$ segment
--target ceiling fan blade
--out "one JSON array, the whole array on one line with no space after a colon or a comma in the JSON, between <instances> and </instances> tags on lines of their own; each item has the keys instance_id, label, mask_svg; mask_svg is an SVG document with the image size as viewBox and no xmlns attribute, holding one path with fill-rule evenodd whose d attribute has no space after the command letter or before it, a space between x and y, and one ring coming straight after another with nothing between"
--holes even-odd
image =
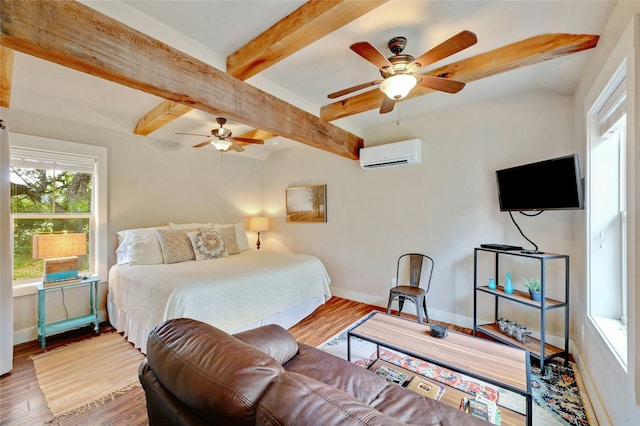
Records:
<instances>
[{"instance_id":1,"label":"ceiling fan blade","mask_svg":"<svg viewBox=\"0 0 640 426\"><path fill-rule=\"evenodd\" d=\"M382 104L381 104L379 112L380 114L384 114L392 111L394 108L396 101L397 100L392 99L385 95L383 98Z\"/></svg>"},{"instance_id":2,"label":"ceiling fan blade","mask_svg":"<svg viewBox=\"0 0 640 426\"><path fill-rule=\"evenodd\" d=\"M420 68L423 68L438 61L467 48L475 44L478 41L476 35L472 32L466 30L461 32L428 51L413 61L409 66L410 67L418 63Z\"/></svg>"},{"instance_id":3,"label":"ceiling fan blade","mask_svg":"<svg viewBox=\"0 0 640 426\"><path fill-rule=\"evenodd\" d=\"M259 139L246 138L240 137L232 137L234 138L229 138L235 141L247 143L258 144L264 144L264 141Z\"/></svg>"},{"instance_id":4,"label":"ceiling fan blade","mask_svg":"<svg viewBox=\"0 0 640 426\"><path fill-rule=\"evenodd\" d=\"M350 49L365 59L379 68L389 67L392 66L391 62L380 52L373 46L369 43L365 41L361 42L357 42L351 45Z\"/></svg>"},{"instance_id":5,"label":"ceiling fan blade","mask_svg":"<svg viewBox=\"0 0 640 426\"><path fill-rule=\"evenodd\" d=\"M457 93L465 87L465 83L456 80L428 75L417 75L416 77L422 79L418 84L423 87L445 92L450 93Z\"/></svg>"},{"instance_id":6,"label":"ceiling fan blade","mask_svg":"<svg viewBox=\"0 0 640 426\"><path fill-rule=\"evenodd\" d=\"M183 135L190 135L204 137L210 137L210 135L197 134L189 133L177 132L174 134Z\"/></svg>"},{"instance_id":7,"label":"ceiling fan blade","mask_svg":"<svg viewBox=\"0 0 640 426\"><path fill-rule=\"evenodd\" d=\"M332 93L327 96L330 99L332 99L340 97L362 89L367 88L374 85L380 84L383 80L374 80L369 82L361 84Z\"/></svg>"},{"instance_id":8,"label":"ceiling fan blade","mask_svg":"<svg viewBox=\"0 0 640 426\"><path fill-rule=\"evenodd\" d=\"M211 144L211 139L207 140L198 144L194 145L193 148L200 148L208 145Z\"/></svg>"},{"instance_id":9,"label":"ceiling fan blade","mask_svg":"<svg viewBox=\"0 0 640 426\"><path fill-rule=\"evenodd\" d=\"M230 150L234 150L237 152L243 152L244 150L245 149L241 146L234 143L232 143L225 151L225 152Z\"/></svg>"}]
</instances>

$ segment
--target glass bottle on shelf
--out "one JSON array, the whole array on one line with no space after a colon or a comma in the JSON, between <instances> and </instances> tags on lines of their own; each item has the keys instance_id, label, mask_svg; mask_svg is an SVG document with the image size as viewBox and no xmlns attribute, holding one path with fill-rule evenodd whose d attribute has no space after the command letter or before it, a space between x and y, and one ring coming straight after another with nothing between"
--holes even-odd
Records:
<instances>
[{"instance_id":1,"label":"glass bottle on shelf","mask_svg":"<svg viewBox=\"0 0 640 426\"><path fill-rule=\"evenodd\" d=\"M490 279L489 277L489 281L487 286L488 288L493 290L497 288L497 284L496 283L495 278L491 277Z\"/></svg>"},{"instance_id":2,"label":"glass bottle on shelf","mask_svg":"<svg viewBox=\"0 0 640 426\"><path fill-rule=\"evenodd\" d=\"M504 287L504 292L507 294L512 294L514 291L514 289L511 277L512 277L512 273L506 273L506 281Z\"/></svg>"}]
</instances>

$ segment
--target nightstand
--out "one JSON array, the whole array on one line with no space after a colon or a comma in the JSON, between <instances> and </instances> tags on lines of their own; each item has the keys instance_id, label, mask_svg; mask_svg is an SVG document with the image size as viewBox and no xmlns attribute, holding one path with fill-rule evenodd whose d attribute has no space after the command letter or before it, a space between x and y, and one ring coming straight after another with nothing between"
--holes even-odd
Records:
<instances>
[{"instance_id":1,"label":"nightstand","mask_svg":"<svg viewBox=\"0 0 640 426\"><path fill-rule=\"evenodd\" d=\"M89 276L81 281L70 283L62 283L55 285L44 286L42 282L37 284L38 298L38 322L37 326L38 336L42 348L44 349L46 344L46 336L59 332L69 330L81 326L93 323L95 332L99 333L99 295L98 290L99 278L96 276ZM90 313L82 316L71 318L48 324L46 322L46 293L53 290L61 290L84 285L89 285L89 299Z\"/></svg>"}]
</instances>

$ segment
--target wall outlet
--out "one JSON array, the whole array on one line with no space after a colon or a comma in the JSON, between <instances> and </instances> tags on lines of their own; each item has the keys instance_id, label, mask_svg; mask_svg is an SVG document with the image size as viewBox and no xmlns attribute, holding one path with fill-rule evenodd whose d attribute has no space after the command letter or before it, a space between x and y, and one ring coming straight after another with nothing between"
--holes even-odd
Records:
<instances>
[{"instance_id":1,"label":"wall outlet","mask_svg":"<svg viewBox=\"0 0 640 426\"><path fill-rule=\"evenodd\" d=\"M397 285L397 281L396 277L393 277L391 280L391 286L394 287Z\"/></svg>"}]
</instances>

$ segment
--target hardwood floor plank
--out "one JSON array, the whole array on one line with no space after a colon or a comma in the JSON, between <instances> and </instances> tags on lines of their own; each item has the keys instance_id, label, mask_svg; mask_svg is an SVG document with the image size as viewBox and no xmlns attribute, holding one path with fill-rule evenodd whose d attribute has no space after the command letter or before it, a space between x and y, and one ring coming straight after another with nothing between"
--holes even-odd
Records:
<instances>
[{"instance_id":1,"label":"hardwood floor plank","mask_svg":"<svg viewBox=\"0 0 640 426\"><path fill-rule=\"evenodd\" d=\"M31 356L43 353L37 340L14 346L14 368L11 373L5 375L0 378L0 425L15 426L42 424L51 419L51 414L46 404L43 394L38 385ZM373 311L385 311L381 308L333 296L328 302L302 321L288 330L298 341L314 346L318 346L366 314ZM75 414L59 419L50 425L66 426L111 425L144 426L148 424L144 392L141 387L136 387L130 391L92 407L85 412ZM48 338L46 351L95 336L87 327ZM101 334L115 331L109 324L103 324L100 329ZM469 330L456 327L452 327L458 331L469 332ZM414 318L415 316L402 314L402 316Z\"/></svg>"}]
</instances>

